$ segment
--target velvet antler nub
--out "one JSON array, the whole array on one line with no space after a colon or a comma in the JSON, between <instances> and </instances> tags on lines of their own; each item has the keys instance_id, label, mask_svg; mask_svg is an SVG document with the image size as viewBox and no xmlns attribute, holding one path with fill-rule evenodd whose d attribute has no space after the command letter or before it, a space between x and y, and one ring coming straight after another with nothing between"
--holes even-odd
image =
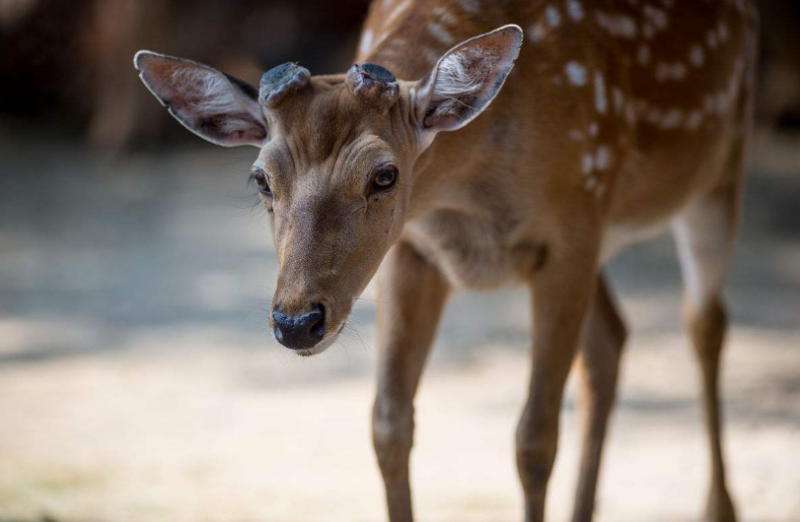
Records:
<instances>
[{"instance_id":1,"label":"velvet antler nub","mask_svg":"<svg viewBox=\"0 0 800 522\"><path fill-rule=\"evenodd\" d=\"M274 108L289 95L294 94L302 90L309 84L310 78L310 72L306 69L293 62L289 62L275 67L265 73L260 81L259 100L261 104L269 108Z\"/></svg>"},{"instance_id":2,"label":"velvet antler nub","mask_svg":"<svg viewBox=\"0 0 800 522\"><path fill-rule=\"evenodd\" d=\"M377 107L386 108L392 106L399 96L399 88L396 77L386 69L378 65L369 63L360 63L352 66L346 76L346 83L353 94L364 102Z\"/></svg>"}]
</instances>

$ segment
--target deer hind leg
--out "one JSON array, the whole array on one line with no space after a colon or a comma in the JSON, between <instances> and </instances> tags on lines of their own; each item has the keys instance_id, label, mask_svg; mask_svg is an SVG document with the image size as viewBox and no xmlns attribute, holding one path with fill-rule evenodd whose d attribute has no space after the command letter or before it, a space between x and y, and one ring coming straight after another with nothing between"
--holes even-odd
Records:
<instances>
[{"instance_id":1,"label":"deer hind leg","mask_svg":"<svg viewBox=\"0 0 800 522\"><path fill-rule=\"evenodd\" d=\"M734 183L704 196L691 204L673 223L673 233L676 241L685 287L684 315L691 338L693 348L700 365L702 380L702 397L711 458L711 478L706 515L708 522L727 522L735 520L735 511L726 486L721 439L721 419L718 378L721 355L727 322L725 309L721 295L723 283L730 257L736 225L739 185Z\"/></svg>"},{"instance_id":2,"label":"deer hind leg","mask_svg":"<svg viewBox=\"0 0 800 522\"><path fill-rule=\"evenodd\" d=\"M385 488L390 522L409 522L413 520L409 475L409 458L412 445L414 424L413 401L419 381L450 287L438 270L418 255L412 247L400 242L390 251L382 266L378 281L381 299L378 309L378 326L380 335L378 363L378 389L373 411L373 441Z\"/></svg>"},{"instance_id":3,"label":"deer hind leg","mask_svg":"<svg viewBox=\"0 0 800 522\"><path fill-rule=\"evenodd\" d=\"M627 333L605 279L601 275L593 303L588 315L584 333L584 340L578 361L578 368L580 383L580 402L583 420L583 442L580 469L572 522L582 522L591 521L593 513L597 481L608 419L616 397L616 387L620 360Z\"/></svg>"}]
</instances>

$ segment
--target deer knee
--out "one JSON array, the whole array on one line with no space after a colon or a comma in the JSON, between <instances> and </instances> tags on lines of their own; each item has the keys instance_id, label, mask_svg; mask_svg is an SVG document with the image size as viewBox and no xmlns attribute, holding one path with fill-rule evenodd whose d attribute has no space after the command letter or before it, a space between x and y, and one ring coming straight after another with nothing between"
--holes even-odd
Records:
<instances>
[{"instance_id":1,"label":"deer knee","mask_svg":"<svg viewBox=\"0 0 800 522\"><path fill-rule=\"evenodd\" d=\"M546 485L550 475L555 458L557 442L557 424L553 428L532 415L525 413L522 417L518 426L516 436L516 456L518 471L523 487L526 492L543 489Z\"/></svg>"},{"instance_id":2,"label":"deer knee","mask_svg":"<svg viewBox=\"0 0 800 522\"><path fill-rule=\"evenodd\" d=\"M718 357L723 345L724 336L727 328L727 315L724 302L718 297L707 301L700 309L687 304L685 315L692 339L692 345L701 361L714 360Z\"/></svg>"},{"instance_id":3,"label":"deer knee","mask_svg":"<svg viewBox=\"0 0 800 522\"><path fill-rule=\"evenodd\" d=\"M379 465L386 479L390 479L401 472L407 465L413 439L413 406L409 403L379 397L376 401L373 410L372 426L373 442Z\"/></svg>"}]
</instances>

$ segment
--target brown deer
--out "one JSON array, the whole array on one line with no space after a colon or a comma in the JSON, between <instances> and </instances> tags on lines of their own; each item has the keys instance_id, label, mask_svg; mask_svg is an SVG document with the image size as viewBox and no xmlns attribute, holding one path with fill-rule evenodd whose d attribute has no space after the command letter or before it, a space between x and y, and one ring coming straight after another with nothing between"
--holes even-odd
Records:
<instances>
[{"instance_id":1,"label":"brown deer","mask_svg":"<svg viewBox=\"0 0 800 522\"><path fill-rule=\"evenodd\" d=\"M718 376L726 320L721 291L733 244L752 107L757 14L748 0L506 0L378 0L372 3L355 64L345 75L313 76L292 62L267 71L258 88L202 64L143 51L134 60L145 84L182 124L205 139L222 146L251 145L261 148L251 172L269 214L280 268L270 323L279 342L301 355L317 354L331 345L345 323L354 301L380 267L378 387L373 413L373 439L385 486L390 521L413 519L408 467L414 427L413 400L447 297L455 289L486 289L523 283L531 289L534 324L530 391L517 430L517 465L524 492L526 521L543 521L547 483L556 454L559 414L565 381L577 354L585 425L581 465L573 521L591 520L604 436L613 403L625 328L600 267L621 248L669 226L675 235L686 286L686 318L700 366L711 462L707 520L728 522L736 518L726 484L721 445Z\"/></svg>"}]
</instances>

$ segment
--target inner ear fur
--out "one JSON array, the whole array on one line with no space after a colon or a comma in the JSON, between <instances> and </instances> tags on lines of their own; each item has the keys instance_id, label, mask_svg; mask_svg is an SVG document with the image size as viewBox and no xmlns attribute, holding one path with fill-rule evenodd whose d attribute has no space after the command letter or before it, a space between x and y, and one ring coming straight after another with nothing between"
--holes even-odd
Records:
<instances>
[{"instance_id":1,"label":"inner ear fur","mask_svg":"<svg viewBox=\"0 0 800 522\"><path fill-rule=\"evenodd\" d=\"M476 117L486 108L497 95L513 67L520 50L523 38L523 33L520 27L515 25L507 25L491 32L475 37L456 46L442 56L433 69L420 83L418 90L418 117L425 130L441 131L459 129Z\"/></svg>"},{"instance_id":2,"label":"inner ear fur","mask_svg":"<svg viewBox=\"0 0 800 522\"><path fill-rule=\"evenodd\" d=\"M195 134L217 145L226 146L252 145L259 146L266 142L268 135L266 122L258 98L258 89L247 82L221 72L209 66L193 61L146 51L139 51L134 58L134 64L144 84L178 121Z\"/></svg>"}]
</instances>

